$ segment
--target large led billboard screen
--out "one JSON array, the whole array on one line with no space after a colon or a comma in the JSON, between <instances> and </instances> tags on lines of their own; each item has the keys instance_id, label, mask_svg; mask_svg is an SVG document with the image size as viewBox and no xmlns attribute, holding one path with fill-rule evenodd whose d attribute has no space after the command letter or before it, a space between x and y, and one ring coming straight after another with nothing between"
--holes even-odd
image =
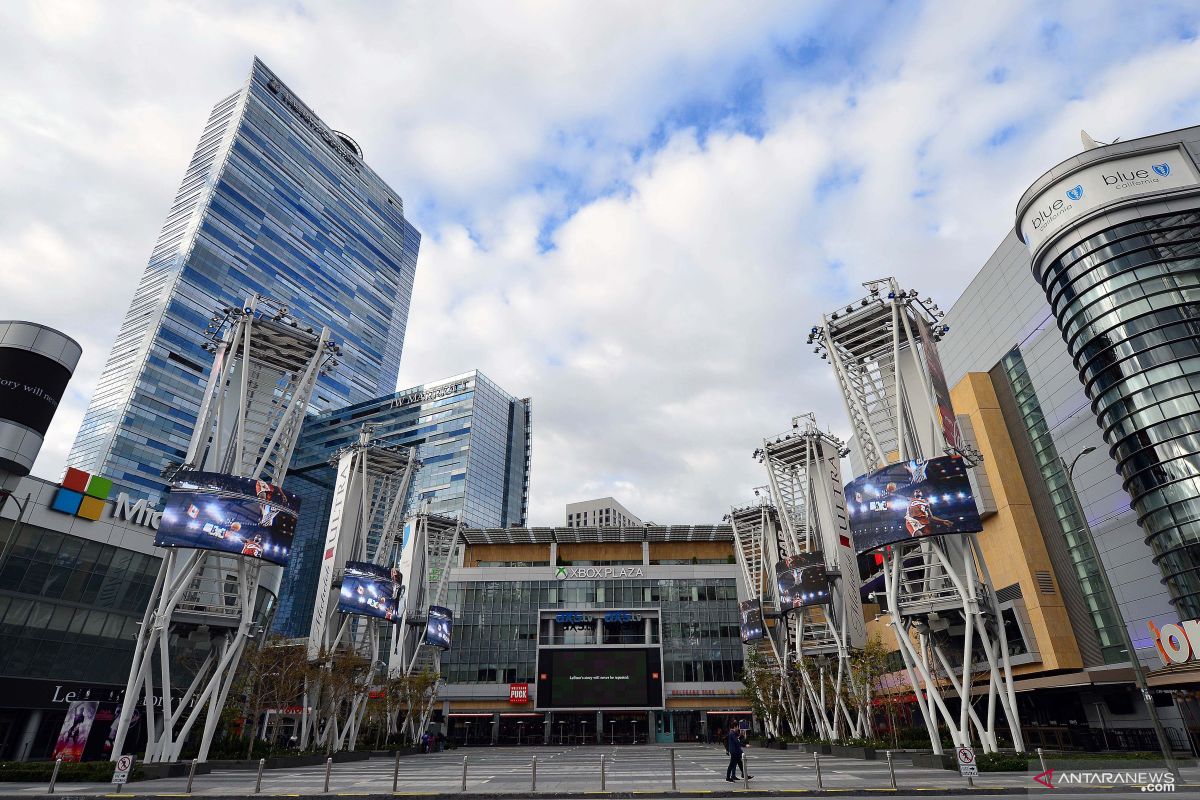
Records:
<instances>
[{"instance_id":1,"label":"large led billboard screen","mask_svg":"<svg viewBox=\"0 0 1200 800\"><path fill-rule=\"evenodd\" d=\"M819 552L806 552L789 556L775 563L776 582L781 610L785 613L808 606L830 603L829 583L823 554Z\"/></svg>"},{"instance_id":2,"label":"large led billboard screen","mask_svg":"<svg viewBox=\"0 0 1200 800\"><path fill-rule=\"evenodd\" d=\"M206 549L253 557L286 566L296 527L299 498L266 481L208 472L180 471L172 482L155 540L155 546Z\"/></svg>"},{"instance_id":3,"label":"large led billboard screen","mask_svg":"<svg viewBox=\"0 0 1200 800\"><path fill-rule=\"evenodd\" d=\"M339 612L375 617L389 621L397 621L397 612L401 605L404 589L398 570L366 562L346 561L337 608Z\"/></svg>"},{"instance_id":4,"label":"large led billboard screen","mask_svg":"<svg viewBox=\"0 0 1200 800\"><path fill-rule=\"evenodd\" d=\"M439 648L443 650L450 650L452 642L452 635L453 613L451 609L439 606L429 606L425 639L425 643Z\"/></svg>"},{"instance_id":5,"label":"large led billboard screen","mask_svg":"<svg viewBox=\"0 0 1200 800\"><path fill-rule=\"evenodd\" d=\"M949 455L926 460L911 460L887 466L859 478L846 486L847 509L856 551L862 554L890 544L927 536L982 531L982 525L969 480L965 461L958 455Z\"/></svg>"},{"instance_id":6,"label":"large led billboard screen","mask_svg":"<svg viewBox=\"0 0 1200 800\"><path fill-rule=\"evenodd\" d=\"M634 708L661 708L663 704L661 653L658 648L545 648L538 652L538 675L537 704L539 708L590 708L611 707Z\"/></svg>"},{"instance_id":7,"label":"large led billboard screen","mask_svg":"<svg viewBox=\"0 0 1200 800\"><path fill-rule=\"evenodd\" d=\"M761 601L757 599L750 599L739 603L740 615L740 631L742 643L749 643L753 641L761 640L764 636L764 621L761 608Z\"/></svg>"}]
</instances>

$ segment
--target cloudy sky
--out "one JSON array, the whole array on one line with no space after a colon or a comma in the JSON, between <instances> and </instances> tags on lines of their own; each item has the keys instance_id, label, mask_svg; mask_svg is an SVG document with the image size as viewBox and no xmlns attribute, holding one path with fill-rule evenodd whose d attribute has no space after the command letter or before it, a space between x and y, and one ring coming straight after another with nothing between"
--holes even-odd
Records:
<instances>
[{"instance_id":1,"label":"cloudy sky","mask_svg":"<svg viewBox=\"0 0 1200 800\"><path fill-rule=\"evenodd\" d=\"M792 415L812 411L838 434L847 430L832 374L803 342L818 314L859 296L861 281L892 274L948 307L1011 227L1014 202L1037 175L1080 150L1080 128L1107 142L1200 123L1200 16L1194 3L1046 2L534 2L422 3L58 2L0 3L0 318L25 318L58 327L81 342L85 353L34 472L56 480L135 284L212 104L242 85L256 53L331 124L359 140L371 165L404 197L409 215L424 234L400 378L402 388L478 367L513 394L534 398L532 522L558 523L568 501L612 494L642 517L663 522L714 522L766 479L750 455L760 438L789 428Z\"/></svg>"}]
</instances>

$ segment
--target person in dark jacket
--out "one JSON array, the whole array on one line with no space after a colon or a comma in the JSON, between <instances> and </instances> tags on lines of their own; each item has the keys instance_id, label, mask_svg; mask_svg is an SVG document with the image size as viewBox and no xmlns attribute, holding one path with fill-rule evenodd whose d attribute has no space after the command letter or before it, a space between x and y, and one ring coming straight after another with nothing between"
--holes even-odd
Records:
<instances>
[{"instance_id":1,"label":"person in dark jacket","mask_svg":"<svg viewBox=\"0 0 1200 800\"><path fill-rule=\"evenodd\" d=\"M740 766L745 781L753 777L746 774L742 756L743 750L743 742L736 727L730 727L726 741L726 748L730 758L726 780L731 782L737 780L737 771Z\"/></svg>"}]
</instances>

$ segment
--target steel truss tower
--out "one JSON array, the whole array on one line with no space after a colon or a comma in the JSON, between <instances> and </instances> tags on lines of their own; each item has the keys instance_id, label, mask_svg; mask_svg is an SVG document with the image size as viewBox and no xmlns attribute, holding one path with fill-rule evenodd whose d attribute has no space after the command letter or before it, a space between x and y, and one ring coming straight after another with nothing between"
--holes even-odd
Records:
<instances>
[{"instance_id":1,"label":"steel truss tower","mask_svg":"<svg viewBox=\"0 0 1200 800\"><path fill-rule=\"evenodd\" d=\"M408 590L405 594L405 610L397 626L388 657L388 675L410 677L425 671L440 675L441 649L425 643L429 606L441 606L445 603L452 569L458 560L464 524L462 520L428 513L421 513L409 519L406 525L405 543L400 556L400 570ZM406 701L407 711L402 730L414 744L418 743L430 720L438 693L435 688L424 697L409 696Z\"/></svg>"},{"instance_id":2,"label":"steel truss tower","mask_svg":"<svg viewBox=\"0 0 1200 800\"><path fill-rule=\"evenodd\" d=\"M205 720L197 759L205 761L246 641L263 629L278 591L284 568L250 557L197 549L168 548L140 627L112 753L113 761L125 752L124 746L138 697L144 698L148 762L176 761L192 728L202 715ZM340 349L330 341L328 327L318 332L298 325L285 308L265 298L253 297L241 308L226 308L214 316L205 332L214 360L184 464L165 473L169 479L180 469L193 469L282 484L319 374L335 365ZM197 664L177 664L184 651L195 656ZM173 681L172 670L190 680L183 689ZM161 707L155 703L155 691L161 692Z\"/></svg>"},{"instance_id":3,"label":"steel truss tower","mask_svg":"<svg viewBox=\"0 0 1200 800\"><path fill-rule=\"evenodd\" d=\"M374 425L363 425L358 442L339 451L333 459L337 472L312 623L307 647L309 660L331 670L335 654L351 654L363 658L368 667L360 677L361 686L345 701L337 697L322 698L320 694L334 692L331 682L317 679L306 694L323 713L312 715L306 700L300 746L307 747L310 737L327 750L353 749L365 711L368 687L376 671L381 635L390 642L396 627L375 617L336 613L346 561L366 562L387 567L398 562L402 544L403 510L414 470L420 467L413 448L386 445L373 439Z\"/></svg>"},{"instance_id":4,"label":"steel truss tower","mask_svg":"<svg viewBox=\"0 0 1200 800\"><path fill-rule=\"evenodd\" d=\"M803 730L806 697L798 695L793 678L793 665L789 658L793 632L779 615L773 567L779 556L782 542L777 510L770 501L767 486L754 490L759 499L755 504L732 508L727 518L734 530L735 552L750 599L760 600L764 618L764 639L753 645L763 657L769 659L772 671L779 676L778 684L772 687L775 694L774 700L784 709L786 720L794 734ZM766 717L763 722L768 734L783 736L782 720Z\"/></svg>"},{"instance_id":5,"label":"steel truss tower","mask_svg":"<svg viewBox=\"0 0 1200 800\"><path fill-rule=\"evenodd\" d=\"M803 607L786 614L794 648L791 655L799 665L815 726L825 739L866 736L869 726L869 687L859 684L852 670L851 655L866 644L866 633L858 582L857 560L850 538L839 463L846 450L843 443L830 434L819 430L812 414L794 418L792 431L766 440L755 455L767 469L771 495L779 512L779 558L810 552L822 553L830 587L830 604ZM812 664L818 677L815 685L806 666Z\"/></svg>"},{"instance_id":6,"label":"steel truss tower","mask_svg":"<svg viewBox=\"0 0 1200 800\"><path fill-rule=\"evenodd\" d=\"M946 534L892 545L883 550L883 580L894 634L935 752L942 753L939 727L945 724L956 747L978 740L985 752L997 751L996 711L1004 713L1016 750L1023 751L1008 649L1000 611L981 548L973 534ZM823 317L822 324L813 328L808 341L833 366L867 472L894 463L955 453L973 467L981 456L965 444L952 410L935 343L945 331L933 300L920 300L915 290L905 291L891 278L868 282L869 296ZM951 658L960 643L961 658Z\"/></svg>"}]
</instances>

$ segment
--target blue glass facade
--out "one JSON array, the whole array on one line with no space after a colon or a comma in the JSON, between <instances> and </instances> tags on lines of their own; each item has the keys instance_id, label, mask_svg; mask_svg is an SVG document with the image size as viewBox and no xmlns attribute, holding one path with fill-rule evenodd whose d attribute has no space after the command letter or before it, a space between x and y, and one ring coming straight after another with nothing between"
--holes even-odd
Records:
<instances>
[{"instance_id":1,"label":"blue glass facade","mask_svg":"<svg viewBox=\"0 0 1200 800\"><path fill-rule=\"evenodd\" d=\"M308 635L336 474L330 460L337 451L357 440L363 423L373 423L375 436L390 444L416 447L422 467L415 475L406 504L406 514L422 510L452 518L460 515L470 527L506 527L526 523L531 435L531 401L510 396L484 375L475 371L311 417L302 431L284 487L300 496L302 510L281 592L274 630L288 637Z\"/></svg>"},{"instance_id":2,"label":"blue glass facade","mask_svg":"<svg viewBox=\"0 0 1200 800\"><path fill-rule=\"evenodd\" d=\"M165 463L182 460L195 422L211 357L201 347L201 334L216 308L240 304L255 292L286 303L295 317L314 326L329 325L345 356L334 371L322 377L311 401L318 412L373 398L395 389L421 234L405 219L401 200L363 161L356 143L329 128L256 58L247 84L214 107L113 346L69 458L69 464L104 475L132 494L159 500Z\"/></svg>"}]
</instances>

